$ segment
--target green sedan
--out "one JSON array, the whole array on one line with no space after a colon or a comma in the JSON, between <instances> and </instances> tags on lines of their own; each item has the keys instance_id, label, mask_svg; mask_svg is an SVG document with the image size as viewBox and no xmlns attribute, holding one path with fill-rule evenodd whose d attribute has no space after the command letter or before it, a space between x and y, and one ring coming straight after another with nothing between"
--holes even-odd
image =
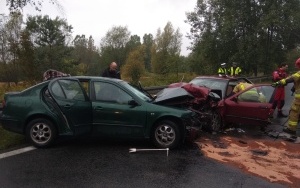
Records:
<instances>
[{"instance_id":1,"label":"green sedan","mask_svg":"<svg viewBox=\"0 0 300 188\"><path fill-rule=\"evenodd\" d=\"M40 83L21 92L11 92L4 95L3 108L0 114L1 125L7 130L25 135L28 140L36 147L48 147L55 143L59 136L75 136L87 134L99 137L136 138L150 139L155 146L162 148L175 148L185 140L188 127L197 127L197 124L193 120L195 114L189 110L175 108L154 104L152 98L129 84L123 80L99 77L67 77L57 78Z\"/></svg>"}]
</instances>

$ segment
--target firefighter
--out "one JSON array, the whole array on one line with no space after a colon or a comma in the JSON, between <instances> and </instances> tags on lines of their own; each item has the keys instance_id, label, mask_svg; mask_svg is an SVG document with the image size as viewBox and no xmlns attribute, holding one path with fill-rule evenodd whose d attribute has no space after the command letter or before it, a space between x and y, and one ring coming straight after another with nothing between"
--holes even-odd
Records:
<instances>
[{"instance_id":1,"label":"firefighter","mask_svg":"<svg viewBox=\"0 0 300 188\"><path fill-rule=\"evenodd\" d=\"M287 127L283 129L283 131L292 135L296 135L297 137L296 143L300 143L300 126L299 128L298 123L300 112L300 58L298 58L295 63L296 70L297 68L298 70L299 71L286 78L282 79L279 81L272 83L272 85L273 87L284 86L289 83L294 83L295 90L294 99L294 100L291 106L290 111L288 122L288 126Z\"/></svg>"},{"instance_id":2,"label":"firefighter","mask_svg":"<svg viewBox=\"0 0 300 188\"><path fill-rule=\"evenodd\" d=\"M242 101L255 102L260 102L260 96L256 89L257 88L253 88L249 90L240 95L239 99ZM244 90L248 88L249 87L253 86L253 84L245 82L244 80L240 80L238 84L234 87L233 92L234 94Z\"/></svg>"},{"instance_id":3,"label":"firefighter","mask_svg":"<svg viewBox=\"0 0 300 188\"><path fill-rule=\"evenodd\" d=\"M227 76L227 74L226 63L222 63L220 69L219 67L218 72L219 76Z\"/></svg>"},{"instance_id":4,"label":"firefighter","mask_svg":"<svg viewBox=\"0 0 300 188\"><path fill-rule=\"evenodd\" d=\"M282 113L282 109L285 103L285 90L284 86L278 86L277 88L276 86L274 100L272 106L273 111L277 108L278 112L277 113L277 117L281 118L288 117L288 116ZM281 64L278 68L277 70L273 71L272 76L273 82L276 82L283 79L287 77L287 75L286 71L288 67L288 65L286 64Z\"/></svg>"},{"instance_id":5,"label":"firefighter","mask_svg":"<svg viewBox=\"0 0 300 188\"><path fill-rule=\"evenodd\" d=\"M230 67L228 71L230 76L231 76L235 77L240 75L242 70L241 69L238 65L237 67L237 62L233 62L231 67Z\"/></svg>"}]
</instances>

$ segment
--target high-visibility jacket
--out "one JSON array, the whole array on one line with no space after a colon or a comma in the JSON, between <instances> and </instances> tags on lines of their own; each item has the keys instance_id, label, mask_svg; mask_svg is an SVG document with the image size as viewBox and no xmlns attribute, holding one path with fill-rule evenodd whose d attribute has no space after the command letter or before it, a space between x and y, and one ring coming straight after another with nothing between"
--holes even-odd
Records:
<instances>
[{"instance_id":1,"label":"high-visibility jacket","mask_svg":"<svg viewBox=\"0 0 300 188\"><path fill-rule=\"evenodd\" d=\"M240 95L239 98L240 101L255 102L267 102L264 100L266 100L264 96L262 96L257 92L256 88L253 88L249 90ZM237 93L246 89L247 88L252 86L252 84L248 83L246 83L242 82L235 86L235 88L233 90L234 93Z\"/></svg>"},{"instance_id":2,"label":"high-visibility jacket","mask_svg":"<svg viewBox=\"0 0 300 188\"><path fill-rule=\"evenodd\" d=\"M220 67L218 70L218 74L222 74L227 75L227 71L226 68L224 68Z\"/></svg>"},{"instance_id":3,"label":"high-visibility jacket","mask_svg":"<svg viewBox=\"0 0 300 188\"><path fill-rule=\"evenodd\" d=\"M240 83L234 87L233 92L236 93L237 93L246 89L247 88L252 86L252 84L248 83L240 82L242 83Z\"/></svg>"},{"instance_id":4,"label":"high-visibility jacket","mask_svg":"<svg viewBox=\"0 0 300 188\"><path fill-rule=\"evenodd\" d=\"M230 69L228 71L230 76L236 76L240 75L242 70L241 69L240 67L230 67Z\"/></svg>"},{"instance_id":5,"label":"high-visibility jacket","mask_svg":"<svg viewBox=\"0 0 300 188\"><path fill-rule=\"evenodd\" d=\"M294 82L295 93L294 95L295 97L290 109L289 119L288 120L288 124L287 128L290 130L294 131L298 131L296 133L297 136L300 136L300 134L297 129L299 119L300 103L300 70L292 75L279 81L278 82L282 85L286 85L286 84Z\"/></svg>"},{"instance_id":6,"label":"high-visibility jacket","mask_svg":"<svg viewBox=\"0 0 300 188\"><path fill-rule=\"evenodd\" d=\"M295 90L294 95L296 100L297 99L299 102L300 105L300 71L299 71L295 73L290 76L279 81L282 84L280 85L284 85L284 87L287 83L291 83L294 82L294 86Z\"/></svg>"}]
</instances>

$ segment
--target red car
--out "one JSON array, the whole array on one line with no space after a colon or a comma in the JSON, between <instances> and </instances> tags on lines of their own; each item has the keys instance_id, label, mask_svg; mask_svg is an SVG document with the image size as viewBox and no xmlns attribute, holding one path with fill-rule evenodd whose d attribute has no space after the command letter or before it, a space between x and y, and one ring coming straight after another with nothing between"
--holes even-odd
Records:
<instances>
[{"instance_id":1,"label":"red car","mask_svg":"<svg viewBox=\"0 0 300 188\"><path fill-rule=\"evenodd\" d=\"M250 125L265 126L270 123L269 117L273 112L271 108L272 104L274 89L270 84L254 84L246 78L221 77L217 76L200 76L195 78L188 83L176 83L169 85L169 87L157 93L158 99L162 99L162 96L169 96L170 100L165 100L160 104L169 105L176 105L179 107L187 107L199 113L200 122L201 122L204 129L211 131L217 131L223 127L230 124L245 124ZM241 81L247 82L253 84L253 86L235 94L232 92L234 87ZM181 95L181 100L177 91L177 94L170 92L174 88L184 88L193 98L189 100ZM255 97L245 100L244 97L249 90L257 92ZM168 95L165 95L167 91ZM206 103L202 102L206 100Z\"/></svg>"}]
</instances>

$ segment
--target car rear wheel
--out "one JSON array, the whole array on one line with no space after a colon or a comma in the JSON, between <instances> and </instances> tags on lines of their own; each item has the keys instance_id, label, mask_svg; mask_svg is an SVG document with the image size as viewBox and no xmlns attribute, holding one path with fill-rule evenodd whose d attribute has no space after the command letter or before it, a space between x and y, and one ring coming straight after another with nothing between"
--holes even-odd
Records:
<instances>
[{"instance_id":1,"label":"car rear wheel","mask_svg":"<svg viewBox=\"0 0 300 188\"><path fill-rule=\"evenodd\" d=\"M163 120L156 124L156 126L155 126L151 136L152 138L153 143L158 147L161 148L169 148L171 149L177 147L179 143L181 136L178 125L172 121L168 120Z\"/></svg>"},{"instance_id":2,"label":"car rear wheel","mask_svg":"<svg viewBox=\"0 0 300 188\"><path fill-rule=\"evenodd\" d=\"M54 142L56 138L57 134L57 132L56 128L51 121L48 120L43 118L37 118L39 119L32 120L32 121L28 123L26 130L26 138L35 146L40 148L47 147L51 146Z\"/></svg>"}]
</instances>

